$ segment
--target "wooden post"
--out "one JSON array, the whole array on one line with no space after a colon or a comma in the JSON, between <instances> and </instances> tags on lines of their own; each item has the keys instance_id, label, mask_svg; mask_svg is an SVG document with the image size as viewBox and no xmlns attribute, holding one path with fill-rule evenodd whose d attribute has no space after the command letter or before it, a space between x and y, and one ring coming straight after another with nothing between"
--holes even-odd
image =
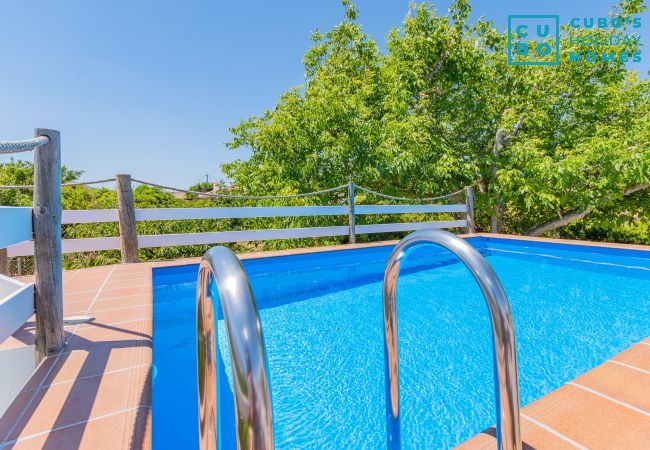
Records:
<instances>
[{"instance_id":1,"label":"wooden post","mask_svg":"<svg viewBox=\"0 0 650 450\"><path fill-rule=\"evenodd\" d=\"M36 332L35 341L37 360L59 352L66 345L63 327L61 227L61 166L60 135L58 131L46 129L35 129L35 137L47 136L50 142L35 149L34 162L33 220L35 281L34 291L36 316Z\"/></svg>"},{"instance_id":2,"label":"wooden post","mask_svg":"<svg viewBox=\"0 0 650 450\"><path fill-rule=\"evenodd\" d=\"M3 275L10 276L10 271L9 258L7 254L7 249L5 248L0 248L0 275Z\"/></svg>"},{"instance_id":3,"label":"wooden post","mask_svg":"<svg viewBox=\"0 0 650 450\"><path fill-rule=\"evenodd\" d=\"M354 183L350 180L348 187L348 206L349 228L349 244L356 244L355 225L355 187Z\"/></svg>"},{"instance_id":4,"label":"wooden post","mask_svg":"<svg viewBox=\"0 0 650 450\"><path fill-rule=\"evenodd\" d=\"M466 187L466 204L467 212L466 216L467 224L467 233L474 233L476 232L474 216L474 192L472 187Z\"/></svg>"},{"instance_id":5,"label":"wooden post","mask_svg":"<svg viewBox=\"0 0 650 450\"><path fill-rule=\"evenodd\" d=\"M138 248L134 200L131 180L131 176L126 174L116 174L116 188L118 204L119 227L120 239L121 258L123 263L136 263L139 261L138 256Z\"/></svg>"}]
</instances>

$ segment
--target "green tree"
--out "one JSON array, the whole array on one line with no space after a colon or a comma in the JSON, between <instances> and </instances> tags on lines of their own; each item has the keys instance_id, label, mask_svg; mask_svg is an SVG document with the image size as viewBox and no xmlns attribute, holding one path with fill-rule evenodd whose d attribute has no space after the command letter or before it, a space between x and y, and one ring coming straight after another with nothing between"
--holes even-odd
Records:
<instances>
[{"instance_id":1,"label":"green tree","mask_svg":"<svg viewBox=\"0 0 650 450\"><path fill-rule=\"evenodd\" d=\"M559 66L512 66L507 64L507 35L483 19L468 24L471 8L468 0L456 0L446 14L439 14L431 4L412 5L401 26L388 32L386 54L382 54L357 22L357 8L344 0L345 19L328 33L314 32L314 45L304 54L305 82L282 95L274 108L247 119L232 129L231 149L252 149L251 159L223 165L224 172L246 193L286 193L331 187L353 178L357 183L383 192L414 196L443 194L471 184L477 187L478 225L483 229L538 235L551 232L594 213L625 203L635 206L649 185L650 173L650 83L627 69L619 58L588 63L569 63L570 52L631 52L639 48L633 41L617 48L605 45L587 46L569 38L588 32L563 27ZM646 7L642 1L634 0L614 6L611 17L636 15ZM627 28L587 30L601 37L634 32Z\"/></svg>"}]
</instances>

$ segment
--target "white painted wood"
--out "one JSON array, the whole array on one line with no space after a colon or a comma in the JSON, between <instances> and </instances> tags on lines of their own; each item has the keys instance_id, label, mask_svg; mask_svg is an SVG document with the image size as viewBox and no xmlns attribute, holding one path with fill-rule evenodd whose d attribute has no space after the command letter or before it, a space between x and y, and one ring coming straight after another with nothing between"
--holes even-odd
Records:
<instances>
[{"instance_id":1,"label":"white painted wood","mask_svg":"<svg viewBox=\"0 0 650 450\"><path fill-rule=\"evenodd\" d=\"M33 255L34 251L33 241L26 241L7 247L7 253L8 257L13 258L11 257L29 256Z\"/></svg>"},{"instance_id":2,"label":"white painted wood","mask_svg":"<svg viewBox=\"0 0 650 450\"><path fill-rule=\"evenodd\" d=\"M64 210L62 217L62 224L87 223L93 223L116 222L118 221L118 211L115 209L100 209L96 210Z\"/></svg>"},{"instance_id":3,"label":"white painted wood","mask_svg":"<svg viewBox=\"0 0 650 450\"><path fill-rule=\"evenodd\" d=\"M34 284L25 284L5 276L0 275L0 343L5 340L21 327L34 313Z\"/></svg>"},{"instance_id":4,"label":"white painted wood","mask_svg":"<svg viewBox=\"0 0 650 450\"><path fill-rule=\"evenodd\" d=\"M138 246L142 248L208 244L262 240L272 240L349 235L349 226L342 226L256 230L231 231L200 233L169 234L138 236ZM397 223L370 225L356 225L356 234L365 234L416 230L430 228L451 228L467 226L467 220L457 220L455 221L443 221L412 223ZM119 238L115 237L67 239L62 240L63 253L120 249ZM33 242L25 242L8 248L9 257L33 255Z\"/></svg>"},{"instance_id":5,"label":"white painted wood","mask_svg":"<svg viewBox=\"0 0 650 450\"><path fill-rule=\"evenodd\" d=\"M382 214L394 214L417 213L442 213L446 212L453 213L461 212L465 213L467 210L466 205L460 204L454 204L450 205L355 205L355 215Z\"/></svg>"},{"instance_id":6,"label":"white painted wood","mask_svg":"<svg viewBox=\"0 0 650 450\"><path fill-rule=\"evenodd\" d=\"M138 237L138 244L140 248L185 245L212 244L220 243L265 240L275 240L295 238L303 238L348 235L349 227L345 226L317 227L305 228L291 228L259 230L232 231L201 233L169 234L141 236Z\"/></svg>"},{"instance_id":7,"label":"white painted wood","mask_svg":"<svg viewBox=\"0 0 650 450\"><path fill-rule=\"evenodd\" d=\"M337 215L348 215L347 206L291 206L289 207L231 207L209 208L160 208L136 209L136 221L167 220L218 219L239 218L288 217L299 217ZM451 205L355 205L355 215L382 214L466 212L466 205L459 204ZM69 210L63 211L63 224L80 223L91 223L118 222L118 210L105 209L103 210Z\"/></svg>"},{"instance_id":8,"label":"white painted wood","mask_svg":"<svg viewBox=\"0 0 650 450\"><path fill-rule=\"evenodd\" d=\"M408 231L436 228L434 229L465 227L467 226L467 220L456 220L454 221L440 221L426 222L404 223L375 224L373 225L356 225L356 234L365 234L389 232Z\"/></svg>"},{"instance_id":9,"label":"white painted wood","mask_svg":"<svg viewBox=\"0 0 650 450\"><path fill-rule=\"evenodd\" d=\"M136 221L164 220L215 219L242 218L283 217L319 216L332 215L347 215L347 206L291 206L289 207L233 207L211 208L164 208L136 209Z\"/></svg>"},{"instance_id":10,"label":"white painted wood","mask_svg":"<svg viewBox=\"0 0 650 450\"><path fill-rule=\"evenodd\" d=\"M171 208L135 209L136 221L214 219L272 217L291 217L336 215L341 216L348 215L348 206L299 206L297 207L235 207L213 208ZM138 244L141 248L233 242L348 235L350 226L325 227L230 231L203 233L193 233L138 236ZM454 205L355 205L355 215L457 212L467 213L467 205L458 204ZM444 228L467 227L467 220L412 223L397 223L374 225L356 225L357 234L364 234L415 230L429 228ZM119 249L119 237L103 237L100 238L66 239L62 241L63 253ZM70 210L63 212L63 223L114 222L118 220L118 210ZM33 242L23 242L7 248L8 257L26 256L33 255Z\"/></svg>"},{"instance_id":11,"label":"white painted wood","mask_svg":"<svg viewBox=\"0 0 650 450\"><path fill-rule=\"evenodd\" d=\"M120 242L119 237L100 237L98 238L63 239L62 241L63 253L70 253L90 251L120 249Z\"/></svg>"},{"instance_id":12,"label":"white painted wood","mask_svg":"<svg viewBox=\"0 0 650 450\"><path fill-rule=\"evenodd\" d=\"M99 238L62 239L62 252L66 253L105 250L120 249L119 237L101 237ZM34 249L32 241L29 241L9 247L8 252L9 257L26 256L34 255L33 254Z\"/></svg>"},{"instance_id":13,"label":"white painted wood","mask_svg":"<svg viewBox=\"0 0 650 450\"><path fill-rule=\"evenodd\" d=\"M29 207L14 207L0 206L0 248L8 247L14 244L32 239L32 209Z\"/></svg>"}]
</instances>

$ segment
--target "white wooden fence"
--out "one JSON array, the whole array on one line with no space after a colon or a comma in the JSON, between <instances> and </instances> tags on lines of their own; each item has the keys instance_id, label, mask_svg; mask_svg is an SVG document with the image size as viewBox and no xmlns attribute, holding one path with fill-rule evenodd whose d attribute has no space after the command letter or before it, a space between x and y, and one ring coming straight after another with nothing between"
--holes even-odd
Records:
<instances>
[{"instance_id":1,"label":"white wooden fence","mask_svg":"<svg viewBox=\"0 0 650 450\"><path fill-rule=\"evenodd\" d=\"M471 188L466 188L466 202L458 204L435 205L427 204L403 205L369 205L319 206L238 207L134 209L136 222L183 220L300 217L331 216L350 216L351 225L298 228L264 229L233 231L148 235L137 236L137 248L143 248L253 241L340 236L349 235L352 242L355 235L378 233L410 231L429 228L465 228L473 232L473 193ZM461 215L461 219L436 221L356 225L356 216L384 214L430 214L433 213L453 213ZM109 237L70 239L62 239L62 252L68 253L117 249L124 248L124 231L120 222L120 237ZM62 216L62 224L119 222L120 212L116 209L104 209L102 210L64 210ZM8 248L8 257L28 256L33 254L33 242L27 241Z\"/></svg>"}]
</instances>

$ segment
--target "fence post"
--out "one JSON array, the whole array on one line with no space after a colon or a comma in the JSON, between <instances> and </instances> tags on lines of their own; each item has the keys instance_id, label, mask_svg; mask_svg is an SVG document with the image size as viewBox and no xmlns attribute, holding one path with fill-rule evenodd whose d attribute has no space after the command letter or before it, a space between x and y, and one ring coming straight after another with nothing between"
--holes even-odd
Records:
<instances>
[{"instance_id":1,"label":"fence post","mask_svg":"<svg viewBox=\"0 0 650 450\"><path fill-rule=\"evenodd\" d=\"M6 248L0 248L0 275L4 275L9 276L10 274L10 270L9 259Z\"/></svg>"},{"instance_id":2,"label":"fence post","mask_svg":"<svg viewBox=\"0 0 650 450\"><path fill-rule=\"evenodd\" d=\"M123 263L138 263L138 248L134 200L131 180L131 176L127 174L116 174L116 188L118 204L119 228L120 240L121 258Z\"/></svg>"},{"instance_id":3,"label":"fence post","mask_svg":"<svg viewBox=\"0 0 650 450\"><path fill-rule=\"evenodd\" d=\"M467 233L474 233L476 232L474 216L474 191L472 187L466 187L466 206L467 212L466 216L467 224Z\"/></svg>"},{"instance_id":4,"label":"fence post","mask_svg":"<svg viewBox=\"0 0 650 450\"><path fill-rule=\"evenodd\" d=\"M35 288L34 296L36 315L36 327L35 346L38 360L59 352L65 344L63 325L62 286L61 216L61 166L60 133L54 130L44 129L35 129L35 137L48 136L49 142L35 149L34 158L33 222L34 242Z\"/></svg>"},{"instance_id":5,"label":"fence post","mask_svg":"<svg viewBox=\"0 0 650 450\"><path fill-rule=\"evenodd\" d=\"M355 187L354 182L350 181L348 185L348 206L349 228L349 244L356 244L355 225Z\"/></svg>"}]
</instances>

